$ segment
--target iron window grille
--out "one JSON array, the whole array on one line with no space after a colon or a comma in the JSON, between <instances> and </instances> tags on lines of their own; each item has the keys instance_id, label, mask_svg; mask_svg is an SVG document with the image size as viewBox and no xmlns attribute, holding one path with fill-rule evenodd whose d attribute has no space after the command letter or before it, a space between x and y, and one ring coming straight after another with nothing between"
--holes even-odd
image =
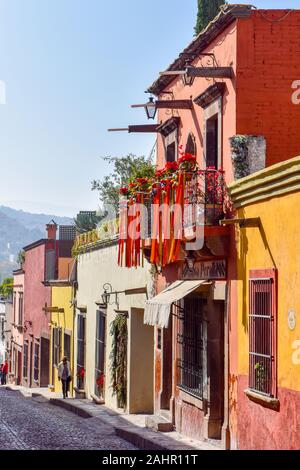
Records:
<instances>
[{"instance_id":1,"label":"iron window grille","mask_svg":"<svg viewBox=\"0 0 300 470\"><path fill-rule=\"evenodd\" d=\"M71 335L65 332L64 333L64 356L67 357L68 361L70 361L71 355Z\"/></svg>"},{"instance_id":2,"label":"iron window grille","mask_svg":"<svg viewBox=\"0 0 300 470\"><path fill-rule=\"evenodd\" d=\"M19 298L18 315L18 325L21 326L23 325L23 293L19 293Z\"/></svg>"},{"instance_id":3,"label":"iron window grille","mask_svg":"<svg viewBox=\"0 0 300 470\"><path fill-rule=\"evenodd\" d=\"M34 381L37 382L38 382L39 378L39 344L36 343L34 347Z\"/></svg>"},{"instance_id":4,"label":"iron window grille","mask_svg":"<svg viewBox=\"0 0 300 470\"><path fill-rule=\"evenodd\" d=\"M250 303L249 307L249 388L254 391L273 398L276 394L275 348L276 344L275 331L275 278L254 278L249 281L250 285L249 290Z\"/></svg>"},{"instance_id":5,"label":"iron window grille","mask_svg":"<svg viewBox=\"0 0 300 470\"><path fill-rule=\"evenodd\" d=\"M61 348L62 336L62 332L60 328L54 328L53 331L53 360L54 366L58 366L59 362L60 364L61 356Z\"/></svg>"},{"instance_id":6,"label":"iron window grille","mask_svg":"<svg viewBox=\"0 0 300 470\"><path fill-rule=\"evenodd\" d=\"M27 379L28 373L28 344L26 343L24 343L23 360L23 378L26 379Z\"/></svg>"},{"instance_id":7,"label":"iron window grille","mask_svg":"<svg viewBox=\"0 0 300 470\"><path fill-rule=\"evenodd\" d=\"M84 387L85 369L85 320L84 316L79 314L77 318L77 386L81 391Z\"/></svg>"},{"instance_id":8,"label":"iron window grille","mask_svg":"<svg viewBox=\"0 0 300 470\"><path fill-rule=\"evenodd\" d=\"M95 394L99 397L104 398L105 369L105 352L106 346L105 342L106 328L106 314L102 311L98 310L96 314L96 327L95 362Z\"/></svg>"},{"instance_id":9,"label":"iron window grille","mask_svg":"<svg viewBox=\"0 0 300 470\"><path fill-rule=\"evenodd\" d=\"M204 369L203 364L204 336L203 305L204 299L193 297L184 299L184 309L177 304L174 308L179 312L175 315L177 318L177 378L178 376L177 386L182 390L198 398L203 399L203 381Z\"/></svg>"},{"instance_id":10,"label":"iron window grille","mask_svg":"<svg viewBox=\"0 0 300 470\"><path fill-rule=\"evenodd\" d=\"M74 225L60 225L59 228L59 240L74 240L76 237L76 226Z\"/></svg>"}]
</instances>

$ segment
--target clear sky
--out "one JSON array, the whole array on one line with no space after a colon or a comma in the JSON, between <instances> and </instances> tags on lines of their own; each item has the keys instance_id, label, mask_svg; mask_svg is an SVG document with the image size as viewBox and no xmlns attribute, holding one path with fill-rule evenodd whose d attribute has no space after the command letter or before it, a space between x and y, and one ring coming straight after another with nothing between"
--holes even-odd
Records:
<instances>
[{"instance_id":1,"label":"clear sky","mask_svg":"<svg viewBox=\"0 0 300 470\"><path fill-rule=\"evenodd\" d=\"M130 104L142 102L146 99L144 91L158 75L192 39L196 16L197 0L0 0L0 79L6 84L6 104L0 106L0 204L6 204L24 210L51 212L60 215L74 215L78 209L93 209L98 205L97 194L90 191L90 180L101 177L110 170L101 160L100 156L110 155L117 156L132 153L149 155L155 141L154 135L143 135L107 132L107 127L125 127L129 124L138 124L147 122L143 110L131 110ZM253 2L256 6L264 8L300 8L300 1L261 1Z\"/></svg>"}]
</instances>

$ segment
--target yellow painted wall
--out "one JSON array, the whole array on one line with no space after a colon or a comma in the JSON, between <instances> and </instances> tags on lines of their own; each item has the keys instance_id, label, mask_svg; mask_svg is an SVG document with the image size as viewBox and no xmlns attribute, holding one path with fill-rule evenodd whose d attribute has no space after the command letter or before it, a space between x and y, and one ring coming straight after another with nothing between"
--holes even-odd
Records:
<instances>
[{"instance_id":1,"label":"yellow painted wall","mask_svg":"<svg viewBox=\"0 0 300 470\"><path fill-rule=\"evenodd\" d=\"M261 217L262 228L247 228L237 229L238 267L238 362L239 374L248 375L248 353L249 349L248 328L248 291L249 271L253 269L263 269L278 268L278 386L300 391L300 217L299 213L300 199L300 191L281 195L242 207L238 211L238 218L244 218ZM288 324L288 312L292 308L296 313L297 323L294 331L290 330Z\"/></svg>"},{"instance_id":2,"label":"yellow painted wall","mask_svg":"<svg viewBox=\"0 0 300 470\"><path fill-rule=\"evenodd\" d=\"M50 360L50 370L51 384L54 385L54 392L61 392L62 387L58 379L58 373L57 368L54 368L54 378L53 375L53 365L52 358L53 350L52 346L53 342L53 328L55 327L62 328L61 360L64 354L64 331L67 330L72 332L71 339L71 357L69 359L71 366L73 380L70 386L70 396L73 396L73 384L74 380L73 363L73 349L74 345L73 324L73 308L70 303L72 296L72 286L56 286L52 288L52 307L64 308L64 313L51 313L51 320L52 324L51 329L51 337Z\"/></svg>"}]
</instances>

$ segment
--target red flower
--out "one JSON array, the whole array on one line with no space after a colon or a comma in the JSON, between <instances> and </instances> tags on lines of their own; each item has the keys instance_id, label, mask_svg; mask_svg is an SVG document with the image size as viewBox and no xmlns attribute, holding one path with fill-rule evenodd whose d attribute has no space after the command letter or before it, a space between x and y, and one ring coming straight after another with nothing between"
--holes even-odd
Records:
<instances>
[{"instance_id":1,"label":"red flower","mask_svg":"<svg viewBox=\"0 0 300 470\"><path fill-rule=\"evenodd\" d=\"M165 166L165 170L168 171L177 171L178 169L178 164L175 160L174 162L167 162Z\"/></svg>"},{"instance_id":2,"label":"red flower","mask_svg":"<svg viewBox=\"0 0 300 470\"><path fill-rule=\"evenodd\" d=\"M183 165L181 164L186 163L196 164L196 156L191 154L187 154L189 153L185 154L182 154L178 161L179 165Z\"/></svg>"},{"instance_id":3,"label":"red flower","mask_svg":"<svg viewBox=\"0 0 300 470\"><path fill-rule=\"evenodd\" d=\"M105 376L102 372L102 374L100 374L96 382L98 386L103 386L104 384Z\"/></svg>"},{"instance_id":4,"label":"red flower","mask_svg":"<svg viewBox=\"0 0 300 470\"><path fill-rule=\"evenodd\" d=\"M85 369L83 367L78 371L77 376L77 377L82 378L84 378L85 374Z\"/></svg>"},{"instance_id":5,"label":"red flower","mask_svg":"<svg viewBox=\"0 0 300 470\"><path fill-rule=\"evenodd\" d=\"M129 191L130 190L126 187L121 187L119 191L121 195L125 195L124 196L128 195Z\"/></svg>"},{"instance_id":6,"label":"red flower","mask_svg":"<svg viewBox=\"0 0 300 470\"><path fill-rule=\"evenodd\" d=\"M155 173L155 176L158 178L162 177L162 175L163 177L165 173L165 169L159 169L161 170L157 170Z\"/></svg>"}]
</instances>

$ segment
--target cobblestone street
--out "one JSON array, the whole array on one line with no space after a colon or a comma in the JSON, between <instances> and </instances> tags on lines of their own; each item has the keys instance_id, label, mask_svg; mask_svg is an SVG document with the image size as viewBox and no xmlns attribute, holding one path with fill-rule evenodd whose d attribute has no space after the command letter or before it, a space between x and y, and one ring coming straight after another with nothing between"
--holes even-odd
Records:
<instances>
[{"instance_id":1,"label":"cobblestone street","mask_svg":"<svg viewBox=\"0 0 300 470\"><path fill-rule=\"evenodd\" d=\"M136 450L135 446L116 436L112 427L103 423L97 418L84 419L60 408L53 406L45 398L25 398L19 393L0 388L0 450L7 450L120 450Z\"/></svg>"}]
</instances>

